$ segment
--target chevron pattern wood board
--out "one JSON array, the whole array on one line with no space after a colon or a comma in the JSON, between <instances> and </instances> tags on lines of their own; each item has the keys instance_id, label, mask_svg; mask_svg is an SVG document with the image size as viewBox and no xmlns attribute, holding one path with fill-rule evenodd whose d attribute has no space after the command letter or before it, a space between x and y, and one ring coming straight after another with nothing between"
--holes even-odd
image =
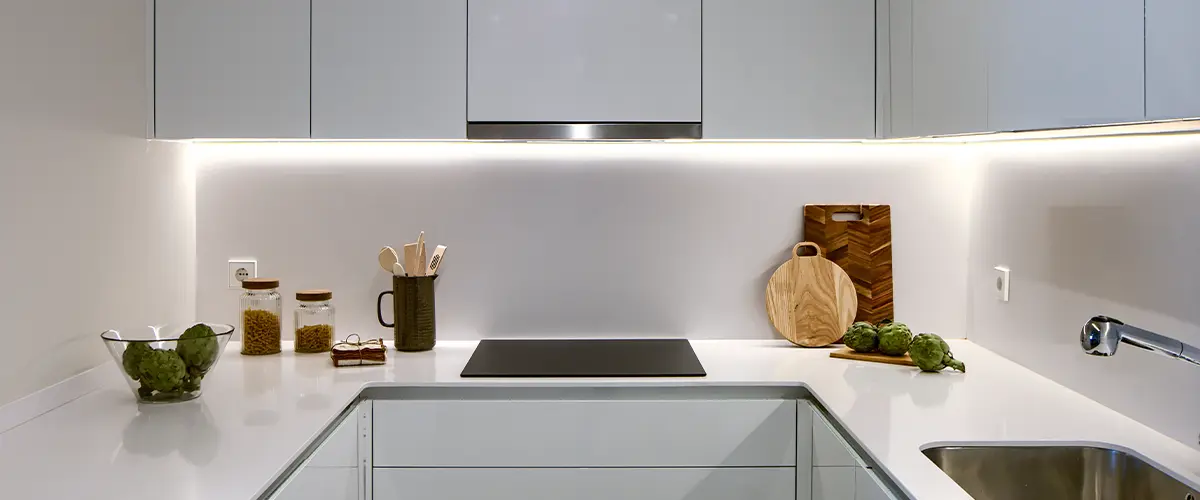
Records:
<instances>
[{"instance_id":1,"label":"chevron pattern wood board","mask_svg":"<svg viewBox=\"0 0 1200 500\"><path fill-rule=\"evenodd\" d=\"M826 258L831 260L847 272L855 286L858 298L858 310L855 321L866 321L876 324L885 319L894 319L890 205L804 205L804 240L815 243L825 250ZM835 220L835 214L856 214L860 220Z\"/></svg>"}]
</instances>

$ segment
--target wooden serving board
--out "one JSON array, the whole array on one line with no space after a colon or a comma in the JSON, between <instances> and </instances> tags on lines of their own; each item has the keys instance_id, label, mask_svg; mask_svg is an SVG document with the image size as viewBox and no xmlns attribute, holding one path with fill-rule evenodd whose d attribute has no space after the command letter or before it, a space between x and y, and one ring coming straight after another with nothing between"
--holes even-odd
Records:
<instances>
[{"instance_id":1,"label":"wooden serving board","mask_svg":"<svg viewBox=\"0 0 1200 500\"><path fill-rule=\"evenodd\" d=\"M853 322L858 305L854 286L846 272L835 264L821 256L820 248L811 243L803 242L793 247L790 259L778 268L769 280L766 292L766 308L770 322L783 337L796 344L807 347L819 347L831 344L840 338ZM805 247L815 254L808 256L798 254Z\"/></svg>"},{"instance_id":2,"label":"wooden serving board","mask_svg":"<svg viewBox=\"0 0 1200 500\"><path fill-rule=\"evenodd\" d=\"M806 241L815 243L825 250L827 258L845 270L852 280L857 294L858 308L855 320L876 324L886 319L894 319L890 205L804 205L804 237ZM834 219L834 214L857 214L862 219L853 221L839 221Z\"/></svg>"},{"instance_id":3,"label":"wooden serving board","mask_svg":"<svg viewBox=\"0 0 1200 500\"><path fill-rule=\"evenodd\" d=\"M882 354L877 352L871 353L862 353L856 352L847 346L830 353L830 357L835 358L900 365L911 366L916 366L907 352L902 356L891 356Z\"/></svg>"}]
</instances>

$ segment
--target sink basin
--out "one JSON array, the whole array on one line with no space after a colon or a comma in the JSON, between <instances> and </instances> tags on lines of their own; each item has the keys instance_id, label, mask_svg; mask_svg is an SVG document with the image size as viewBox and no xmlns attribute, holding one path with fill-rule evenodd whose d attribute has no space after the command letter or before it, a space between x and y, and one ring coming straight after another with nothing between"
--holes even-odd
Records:
<instances>
[{"instance_id":1,"label":"sink basin","mask_svg":"<svg viewBox=\"0 0 1200 500\"><path fill-rule=\"evenodd\" d=\"M924 454L965 490L977 500L1038 499L1070 500L1074 499L1101 500L1142 499L1200 500L1200 492L1177 480L1135 455L1101 447L1077 446L945 446L923 450Z\"/></svg>"}]
</instances>

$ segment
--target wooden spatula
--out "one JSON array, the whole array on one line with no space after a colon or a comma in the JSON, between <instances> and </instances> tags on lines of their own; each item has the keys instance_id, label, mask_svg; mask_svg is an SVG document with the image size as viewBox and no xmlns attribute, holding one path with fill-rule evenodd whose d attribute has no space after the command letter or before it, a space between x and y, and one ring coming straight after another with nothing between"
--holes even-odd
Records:
<instances>
[{"instance_id":1,"label":"wooden spatula","mask_svg":"<svg viewBox=\"0 0 1200 500\"><path fill-rule=\"evenodd\" d=\"M403 248L404 260L404 267L407 269L411 276L419 276L420 271L417 266L418 258L417 244L415 243L405 244Z\"/></svg>"},{"instance_id":2,"label":"wooden spatula","mask_svg":"<svg viewBox=\"0 0 1200 500\"><path fill-rule=\"evenodd\" d=\"M416 276L427 276L427 264L428 262L426 254L426 247L424 239L424 232L422 231L419 236L416 243L417 247L417 267Z\"/></svg>"},{"instance_id":3,"label":"wooden spatula","mask_svg":"<svg viewBox=\"0 0 1200 500\"><path fill-rule=\"evenodd\" d=\"M435 250L430 260L428 272L429 275L436 275L443 261L445 251L447 247L443 245L438 245Z\"/></svg>"}]
</instances>

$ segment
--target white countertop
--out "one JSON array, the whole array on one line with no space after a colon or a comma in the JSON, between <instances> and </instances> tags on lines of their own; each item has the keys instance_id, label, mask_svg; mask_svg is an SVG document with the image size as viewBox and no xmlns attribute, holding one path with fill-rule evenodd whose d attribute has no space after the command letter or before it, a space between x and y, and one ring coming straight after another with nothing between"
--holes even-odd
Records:
<instances>
[{"instance_id":1,"label":"white countertop","mask_svg":"<svg viewBox=\"0 0 1200 500\"><path fill-rule=\"evenodd\" d=\"M950 341L956 356L967 364L969 372L921 373L913 368L828 358L828 349L797 349L782 341L691 341L708 374L706 378L578 379L463 379L458 376L474 348L475 341L440 342L434 351L409 354L389 350L386 366L333 369L326 355L240 356L234 343L204 382L204 396L190 403L138 407L112 362L96 369L110 372L97 389L0 435L0 490L5 498L81 498L127 500L249 499L260 493L366 386L645 386L778 385L806 386L877 462L909 495L919 499L965 499L970 497L919 451L936 443L1037 442L1103 443L1136 452L1188 482L1200 485L1200 453L974 344L964 341Z\"/></svg>"}]
</instances>

